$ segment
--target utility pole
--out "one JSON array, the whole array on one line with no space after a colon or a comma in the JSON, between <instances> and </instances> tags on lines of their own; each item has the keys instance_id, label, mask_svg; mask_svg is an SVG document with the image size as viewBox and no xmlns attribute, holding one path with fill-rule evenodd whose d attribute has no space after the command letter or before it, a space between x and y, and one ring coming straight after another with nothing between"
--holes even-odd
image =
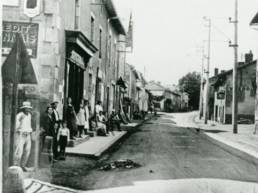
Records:
<instances>
[{"instance_id":1,"label":"utility pole","mask_svg":"<svg viewBox=\"0 0 258 193\"><path fill-rule=\"evenodd\" d=\"M238 127L237 123L238 113L238 94L237 90L238 86L237 79L238 59L238 0L235 0L235 16L234 21L231 21L231 17L230 19L229 17L230 23L234 23L234 44L229 43L231 44L229 46L234 48L234 60L233 77L233 100L232 117L233 133L236 134L238 133Z\"/></svg>"},{"instance_id":2,"label":"utility pole","mask_svg":"<svg viewBox=\"0 0 258 193\"><path fill-rule=\"evenodd\" d=\"M201 69L201 78L200 91L199 106L199 119L201 119L203 115L203 77L204 73L203 75L204 69L204 47L202 47L202 62L201 66L202 64Z\"/></svg>"},{"instance_id":3,"label":"utility pole","mask_svg":"<svg viewBox=\"0 0 258 193\"><path fill-rule=\"evenodd\" d=\"M208 22L208 48L207 65L207 69L205 73L206 73L206 85L205 83L206 89L205 98L204 115L204 123L207 124L208 120L209 113L208 115L209 109L209 76L210 62L210 58L211 36L211 19L209 18L205 18Z\"/></svg>"}]
</instances>

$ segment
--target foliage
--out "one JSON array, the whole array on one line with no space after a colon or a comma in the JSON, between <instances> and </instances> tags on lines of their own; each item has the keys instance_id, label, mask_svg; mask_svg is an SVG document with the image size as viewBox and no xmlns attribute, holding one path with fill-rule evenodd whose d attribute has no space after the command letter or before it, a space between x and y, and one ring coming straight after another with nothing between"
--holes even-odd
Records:
<instances>
[{"instance_id":1,"label":"foliage","mask_svg":"<svg viewBox=\"0 0 258 193\"><path fill-rule=\"evenodd\" d=\"M179 87L181 92L185 92L188 93L189 97L189 107L193 108L194 110L198 109L199 105L200 88L201 78L200 74L196 72L192 72L187 74L180 79L179 80Z\"/></svg>"}]
</instances>

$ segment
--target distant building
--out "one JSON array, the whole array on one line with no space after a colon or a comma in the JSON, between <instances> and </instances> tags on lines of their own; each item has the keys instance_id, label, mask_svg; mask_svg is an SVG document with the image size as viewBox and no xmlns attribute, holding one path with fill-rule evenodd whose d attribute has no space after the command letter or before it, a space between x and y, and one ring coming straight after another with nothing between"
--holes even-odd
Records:
<instances>
[{"instance_id":1,"label":"distant building","mask_svg":"<svg viewBox=\"0 0 258 193\"><path fill-rule=\"evenodd\" d=\"M181 106L182 98L181 93L177 90L173 90L170 88L163 86L158 82L152 81L151 81L146 85L146 89L148 89L152 95L153 96L154 106L162 111L167 112L176 112L181 111Z\"/></svg>"},{"instance_id":2,"label":"distant building","mask_svg":"<svg viewBox=\"0 0 258 193\"><path fill-rule=\"evenodd\" d=\"M214 120L221 123L230 124L232 121L232 92L233 88L232 79L233 81L232 74L233 70L224 71L218 74L216 69L215 76L210 78L209 99L209 119ZM256 88L257 90L256 81L256 75L257 61L252 61L252 54L248 53L250 54L246 54L246 58L245 62L239 62L238 71L238 123L244 122L246 123L250 122L254 122L255 116L255 108Z\"/></svg>"}]
</instances>

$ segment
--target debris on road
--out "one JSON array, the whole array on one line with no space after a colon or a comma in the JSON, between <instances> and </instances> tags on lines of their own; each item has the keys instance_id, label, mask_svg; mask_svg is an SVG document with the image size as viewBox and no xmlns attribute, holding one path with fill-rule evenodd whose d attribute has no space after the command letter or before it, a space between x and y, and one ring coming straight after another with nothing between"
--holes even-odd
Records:
<instances>
[{"instance_id":1,"label":"debris on road","mask_svg":"<svg viewBox=\"0 0 258 193\"><path fill-rule=\"evenodd\" d=\"M117 168L120 169L131 169L140 167L142 166L138 163L132 161L132 160L127 159L125 160L118 160L111 163L106 164L100 167L99 169L105 171L107 171L112 170Z\"/></svg>"}]
</instances>

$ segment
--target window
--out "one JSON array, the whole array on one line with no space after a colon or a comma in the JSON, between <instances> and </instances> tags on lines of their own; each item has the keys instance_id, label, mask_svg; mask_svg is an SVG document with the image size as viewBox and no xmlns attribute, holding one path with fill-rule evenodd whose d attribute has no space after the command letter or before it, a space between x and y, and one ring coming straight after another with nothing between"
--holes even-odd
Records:
<instances>
[{"instance_id":1,"label":"window","mask_svg":"<svg viewBox=\"0 0 258 193\"><path fill-rule=\"evenodd\" d=\"M79 25L80 21L79 23L80 17L80 4L79 0L75 0L75 29L79 29L79 26L80 24Z\"/></svg>"},{"instance_id":2,"label":"window","mask_svg":"<svg viewBox=\"0 0 258 193\"><path fill-rule=\"evenodd\" d=\"M93 86L92 88L93 81L92 78L92 74L89 74L89 83L88 88L89 96L93 95L92 94L92 90Z\"/></svg>"},{"instance_id":3,"label":"window","mask_svg":"<svg viewBox=\"0 0 258 193\"><path fill-rule=\"evenodd\" d=\"M112 36L110 33L108 40L108 51L107 49L108 53L108 60L109 68L111 66L112 58Z\"/></svg>"},{"instance_id":4,"label":"window","mask_svg":"<svg viewBox=\"0 0 258 193\"><path fill-rule=\"evenodd\" d=\"M91 17L91 34L90 39L91 37L91 42L95 41L94 40L94 33L95 21L94 17Z\"/></svg>"},{"instance_id":5,"label":"window","mask_svg":"<svg viewBox=\"0 0 258 193\"><path fill-rule=\"evenodd\" d=\"M36 8L37 4L37 0L27 0L26 7L30 9L32 9Z\"/></svg>"},{"instance_id":6,"label":"window","mask_svg":"<svg viewBox=\"0 0 258 193\"><path fill-rule=\"evenodd\" d=\"M113 110L115 108L116 100L116 92L115 85L112 85L113 97Z\"/></svg>"},{"instance_id":7,"label":"window","mask_svg":"<svg viewBox=\"0 0 258 193\"><path fill-rule=\"evenodd\" d=\"M102 56L102 30L100 27L99 34L99 58L103 57Z\"/></svg>"}]
</instances>

